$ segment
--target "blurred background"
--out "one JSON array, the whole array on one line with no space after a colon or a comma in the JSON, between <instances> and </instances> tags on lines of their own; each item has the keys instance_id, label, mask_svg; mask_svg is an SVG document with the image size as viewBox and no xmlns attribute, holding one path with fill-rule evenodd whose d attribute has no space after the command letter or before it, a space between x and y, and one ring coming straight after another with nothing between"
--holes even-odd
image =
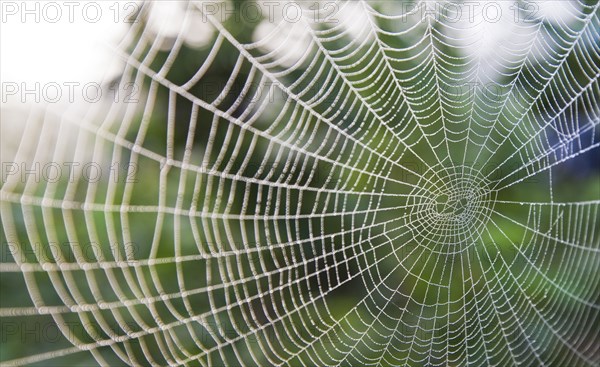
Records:
<instances>
[{"instance_id":1,"label":"blurred background","mask_svg":"<svg viewBox=\"0 0 600 367\"><path fill-rule=\"evenodd\" d=\"M598 5L594 1L398 2L273 1L25 2L2 2L1 60L2 250L0 269L1 363L8 365L80 366L105 365L485 365L596 365L600 359L598 336L600 241L599 71L600 67Z\"/></svg>"}]
</instances>

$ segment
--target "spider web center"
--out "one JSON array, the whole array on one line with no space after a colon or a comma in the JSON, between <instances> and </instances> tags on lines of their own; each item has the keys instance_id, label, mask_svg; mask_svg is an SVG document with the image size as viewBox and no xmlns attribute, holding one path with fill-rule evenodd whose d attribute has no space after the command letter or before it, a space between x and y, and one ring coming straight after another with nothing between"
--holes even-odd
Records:
<instances>
[{"instance_id":1,"label":"spider web center","mask_svg":"<svg viewBox=\"0 0 600 367\"><path fill-rule=\"evenodd\" d=\"M473 168L466 166L443 167L438 165L429 169L421 178L410 196L410 202L409 227L414 241L420 245L428 248L432 251L442 253L451 253L464 251L472 244L476 242L489 219L495 198L494 193L490 188L490 182L483 177L480 172Z\"/></svg>"}]
</instances>

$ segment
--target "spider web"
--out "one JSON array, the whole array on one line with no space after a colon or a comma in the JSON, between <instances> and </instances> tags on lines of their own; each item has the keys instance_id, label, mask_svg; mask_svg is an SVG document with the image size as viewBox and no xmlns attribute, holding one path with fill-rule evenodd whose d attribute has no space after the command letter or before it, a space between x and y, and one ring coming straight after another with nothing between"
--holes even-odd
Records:
<instances>
[{"instance_id":1,"label":"spider web","mask_svg":"<svg viewBox=\"0 0 600 367\"><path fill-rule=\"evenodd\" d=\"M160 3L146 2L115 53L125 66L117 85L142 86L137 104L96 104L82 115L44 110L12 123L26 124L13 161L35 160L102 162L104 176L86 181L84 168L73 169L71 177L56 182L8 176L0 188L4 255L0 264L3 288L0 312L4 329L45 336L45 344L1 360L3 365L47 364L62 365L82 360L107 365L478 365L599 365L600 228L598 179L576 181L586 161L598 162L600 110L600 22L597 2L562 2L560 14L542 16L538 2L494 3L504 15L497 19L476 9L471 16L455 3L345 2L291 3L304 9L299 19L279 16L252 26L219 9L225 3L179 2L182 20L175 36L150 22ZM45 144L56 127L61 132L53 143Z\"/></svg>"}]
</instances>

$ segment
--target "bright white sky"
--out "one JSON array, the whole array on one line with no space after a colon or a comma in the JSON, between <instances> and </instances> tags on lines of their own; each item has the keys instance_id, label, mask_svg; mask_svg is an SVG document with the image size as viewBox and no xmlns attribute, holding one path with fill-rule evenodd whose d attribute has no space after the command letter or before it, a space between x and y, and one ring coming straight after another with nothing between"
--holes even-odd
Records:
<instances>
[{"instance_id":1,"label":"bright white sky","mask_svg":"<svg viewBox=\"0 0 600 367\"><path fill-rule=\"evenodd\" d=\"M91 2L94 6L88 6L84 11L85 2L73 2L72 15L69 14L68 2L41 2L2 1L0 10L1 22L0 43L2 52L0 54L0 77L3 82L38 82L42 83L55 82L82 82L101 80L111 59L111 52L108 45L117 41L129 25L122 20L115 21L115 15L125 18L124 2L103 1ZM34 10L36 14L26 14L24 6L29 10ZM47 6L48 3L60 4L58 6ZM98 18L98 22L87 21ZM101 10L97 17L96 13L97 9ZM58 8L62 13L59 17Z\"/></svg>"}]
</instances>

